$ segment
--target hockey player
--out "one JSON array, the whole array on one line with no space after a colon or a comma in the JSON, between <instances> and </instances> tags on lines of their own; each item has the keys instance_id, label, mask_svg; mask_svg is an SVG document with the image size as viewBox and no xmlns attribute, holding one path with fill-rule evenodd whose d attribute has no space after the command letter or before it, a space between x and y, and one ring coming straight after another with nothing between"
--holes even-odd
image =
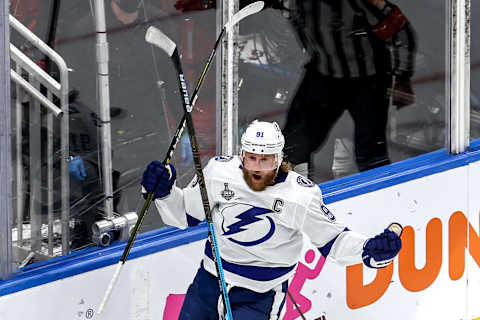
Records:
<instances>
[{"instance_id":1,"label":"hockey player","mask_svg":"<svg viewBox=\"0 0 480 320\"><path fill-rule=\"evenodd\" d=\"M277 319L284 305L289 278L293 276L302 251L303 238L306 234L323 255L342 265L364 262L367 266L376 268L388 265L398 253L402 242L397 234L387 229L376 237L370 239L347 228L336 220L335 216L324 205L320 188L306 178L290 170L288 164L282 162L283 156L284 138L277 123L253 121L242 136L240 155L231 157L221 156L211 159L204 170L205 179L227 286L234 319ZM142 181L143 192L153 192L157 209L166 224L182 228L197 225L204 217L197 177L184 190L175 186L176 173L172 165L165 167L161 162L153 161L145 170ZM207 239L203 259L193 282L189 287L179 318L201 320L218 319L221 306L215 266L210 245Z\"/></svg>"}]
</instances>

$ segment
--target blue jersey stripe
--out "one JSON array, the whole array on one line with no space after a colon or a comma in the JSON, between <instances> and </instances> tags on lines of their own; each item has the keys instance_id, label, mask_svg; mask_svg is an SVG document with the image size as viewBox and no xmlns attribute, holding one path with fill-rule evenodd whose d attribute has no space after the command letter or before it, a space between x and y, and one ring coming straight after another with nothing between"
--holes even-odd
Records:
<instances>
[{"instance_id":1,"label":"blue jersey stripe","mask_svg":"<svg viewBox=\"0 0 480 320\"><path fill-rule=\"evenodd\" d=\"M276 279L292 271L295 267L295 265L288 267L270 267L248 266L240 265L228 262L221 258L223 269L225 270L243 277L246 278L258 281L268 281ZM205 247L205 255L213 261L213 256L210 243L207 239Z\"/></svg>"},{"instance_id":2,"label":"blue jersey stripe","mask_svg":"<svg viewBox=\"0 0 480 320\"><path fill-rule=\"evenodd\" d=\"M318 249L321 253L324 258L328 258L327 257L334 243L338 237L340 235L338 235L322 247L319 247ZM348 230L350 229L346 228L341 232L350 231Z\"/></svg>"},{"instance_id":3,"label":"blue jersey stripe","mask_svg":"<svg viewBox=\"0 0 480 320\"><path fill-rule=\"evenodd\" d=\"M186 212L186 216L188 227L192 227L196 226L201 223L201 221L192 216L187 213Z\"/></svg>"}]
</instances>

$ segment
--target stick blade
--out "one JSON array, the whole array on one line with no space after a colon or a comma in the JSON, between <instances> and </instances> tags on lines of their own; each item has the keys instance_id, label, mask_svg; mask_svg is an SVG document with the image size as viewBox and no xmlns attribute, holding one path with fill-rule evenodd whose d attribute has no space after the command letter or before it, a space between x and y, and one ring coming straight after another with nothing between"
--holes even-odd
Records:
<instances>
[{"instance_id":1,"label":"stick blade","mask_svg":"<svg viewBox=\"0 0 480 320\"><path fill-rule=\"evenodd\" d=\"M171 57L173 53L176 48L176 44L167 36L157 28L153 26L150 26L147 30L145 36L145 40L149 43L156 46L164 51Z\"/></svg>"},{"instance_id":2,"label":"stick blade","mask_svg":"<svg viewBox=\"0 0 480 320\"><path fill-rule=\"evenodd\" d=\"M231 21L227 22L225 26L226 31L229 32L231 28L235 25L241 20L248 16L256 13L260 11L264 8L264 4L265 5L263 1L257 1L248 5L238 12L232 17Z\"/></svg>"}]
</instances>

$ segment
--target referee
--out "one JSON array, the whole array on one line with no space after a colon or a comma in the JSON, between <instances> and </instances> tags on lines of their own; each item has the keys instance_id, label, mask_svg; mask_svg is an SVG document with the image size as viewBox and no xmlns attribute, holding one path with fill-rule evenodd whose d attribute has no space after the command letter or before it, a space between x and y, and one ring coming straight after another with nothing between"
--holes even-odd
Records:
<instances>
[{"instance_id":1,"label":"referee","mask_svg":"<svg viewBox=\"0 0 480 320\"><path fill-rule=\"evenodd\" d=\"M389 103L388 90L394 81L393 99L397 106L403 106L413 103L413 92L409 81L413 74L416 39L413 28L398 6L385 0L295 0L291 12L292 22L305 49L312 57L305 67L305 75L292 101L284 130L286 141L285 153L297 172L307 176L309 171L310 157L326 140L330 130L346 109L354 120L354 139L356 163L359 170L364 171L390 163L386 145L386 127ZM395 92L402 92L401 98ZM314 172L310 165L310 173Z\"/></svg>"}]
</instances>

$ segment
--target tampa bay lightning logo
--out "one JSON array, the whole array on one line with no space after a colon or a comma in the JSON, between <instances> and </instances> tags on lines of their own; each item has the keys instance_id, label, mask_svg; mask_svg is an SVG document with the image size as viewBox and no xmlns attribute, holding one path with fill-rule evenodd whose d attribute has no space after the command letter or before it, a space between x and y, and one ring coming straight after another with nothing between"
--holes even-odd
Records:
<instances>
[{"instance_id":1,"label":"tampa bay lightning logo","mask_svg":"<svg viewBox=\"0 0 480 320\"><path fill-rule=\"evenodd\" d=\"M297 183L302 186L305 187L313 187L314 185L314 183L310 180L302 176L298 176L297 179Z\"/></svg>"},{"instance_id":2,"label":"tampa bay lightning logo","mask_svg":"<svg viewBox=\"0 0 480 320\"><path fill-rule=\"evenodd\" d=\"M233 156L218 156L214 158L216 159L214 160L221 162L227 162L233 159Z\"/></svg>"},{"instance_id":3,"label":"tampa bay lightning logo","mask_svg":"<svg viewBox=\"0 0 480 320\"><path fill-rule=\"evenodd\" d=\"M264 242L271 238L275 231L275 225L272 218L266 215L273 212L269 209L256 207L251 205L243 204L235 204L225 208L220 212L223 216L224 220L222 224L223 234L229 240L237 244L245 246L253 246Z\"/></svg>"}]
</instances>

